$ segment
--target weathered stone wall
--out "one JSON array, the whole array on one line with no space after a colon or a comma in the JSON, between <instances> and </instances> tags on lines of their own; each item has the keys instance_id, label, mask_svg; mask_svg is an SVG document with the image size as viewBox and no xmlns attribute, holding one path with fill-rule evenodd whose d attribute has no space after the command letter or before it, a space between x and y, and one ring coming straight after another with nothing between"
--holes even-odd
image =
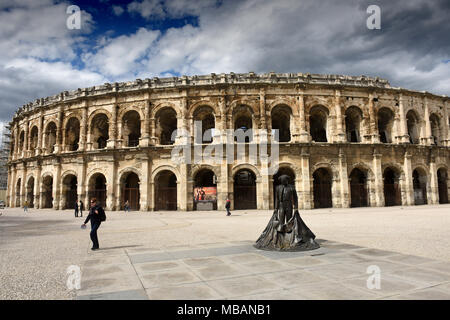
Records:
<instances>
[{"instance_id":1,"label":"weathered stone wall","mask_svg":"<svg viewBox=\"0 0 450 320\"><path fill-rule=\"evenodd\" d=\"M385 197L385 170L390 167L395 173L401 205L417 204L418 180L423 185L427 204L439 203L443 196L442 188L450 186L448 170L450 166L450 98L391 87L387 81L378 78L292 74L269 74L257 75L250 73L139 80L133 82L110 84L68 92L36 101L20 108L11 122L13 147L9 159L7 204L11 207L20 206L32 196L35 208L43 207L49 196L43 180L51 181L51 202L54 209L67 208L67 181L76 176L76 196L87 204L93 179L101 173L106 179L106 209L115 210L122 208L125 177L132 172L139 177L139 207L141 211L155 210L158 174L167 170L176 175L176 205L178 210L190 210L194 208L193 197L194 177L203 167L212 170L217 178L218 208L223 210L226 197L235 198L233 193L235 174L242 169L250 170L256 177L256 208L261 209L273 209L273 176L261 174L266 164L263 160L251 165L248 161L216 164L175 164L170 157L174 147L194 142L194 124L198 109L208 107L214 117L215 130L212 145L225 141L224 129L234 129L240 117L247 120L253 129L267 129L270 134L281 109L290 119L282 129L289 133L289 141L280 142L280 168L287 168L294 176L301 209L317 208L317 187L314 182L314 173L321 168L327 169L331 177L331 202L333 207L348 207L352 205L352 191L359 186L351 183L352 172L357 168L362 174L361 190L368 193L362 201L366 206L383 206L387 203ZM130 110L139 113L140 133L138 146L127 147L129 127L125 116ZM189 138L178 136L173 144L160 145L165 128L171 125L189 132ZM392 113L393 117L387 124L385 135L389 136L390 143L382 143L378 113L382 108ZM79 141L71 152L75 134L72 129L68 130L69 122L74 117L79 122ZM256 132L250 145L265 141L265 137ZM346 124L354 118L359 120L351 132ZM163 116L168 114L171 109L175 115L172 123ZM410 135L417 135L417 143L410 143ZM105 148L98 149L102 144L102 134L105 139Z\"/></svg>"}]
</instances>

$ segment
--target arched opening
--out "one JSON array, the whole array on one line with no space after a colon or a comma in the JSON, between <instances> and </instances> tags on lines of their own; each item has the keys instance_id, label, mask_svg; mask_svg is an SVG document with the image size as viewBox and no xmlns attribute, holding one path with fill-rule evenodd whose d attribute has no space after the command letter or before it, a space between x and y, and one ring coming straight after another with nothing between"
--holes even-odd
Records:
<instances>
[{"instance_id":1,"label":"arched opening","mask_svg":"<svg viewBox=\"0 0 450 320\"><path fill-rule=\"evenodd\" d=\"M276 197L276 187L282 183L279 181L279 177L283 175L285 175L289 176L289 180L291 185L295 187L295 179L296 177L294 172L291 168L287 167L280 167L275 175L273 175L273 194L274 208L277 200Z\"/></svg>"},{"instance_id":2,"label":"arched opening","mask_svg":"<svg viewBox=\"0 0 450 320\"><path fill-rule=\"evenodd\" d=\"M351 198L351 207L367 207L368 205L367 175L361 170L355 167L352 171L349 177Z\"/></svg>"},{"instance_id":3,"label":"arched opening","mask_svg":"<svg viewBox=\"0 0 450 320\"><path fill-rule=\"evenodd\" d=\"M290 128L291 124L291 118L292 112L290 107L286 105L280 105L273 108L271 113L272 127L272 136L274 136L274 130L278 130L279 135L277 140L276 138L275 141L282 142L289 142L291 139L291 132Z\"/></svg>"},{"instance_id":4,"label":"arched opening","mask_svg":"<svg viewBox=\"0 0 450 320\"><path fill-rule=\"evenodd\" d=\"M331 191L332 183L332 177L330 173L327 169L323 168L318 168L313 174L313 184L314 204L314 208L327 208L332 207L332 195Z\"/></svg>"},{"instance_id":5,"label":"arched opening","mask_svg":"<svg viewBox=\"0 0 450 320\"><path fill-rule=\"evenodd\" d=\"M172 135L175 130L177 130L177 116L175 110L169 107L167 107L160 110L156 113L156 135L159 139L159 144L164 145L170 145L175 143L172 140Z\"/></svg>"},{"instance_id":6,"label":"arched opening","mask_svg":"<svg viewBox=\"0 0 450 320\"><path fill-rule=\"evenodd\" d=\"M155 210L177 210L177 180L176 175L172 172L168 170L164 170L159 172L155 178L154 187L155 185Z\"/></svg>"},{"instance_id":7,"label":"arched opening","mask_svg":"<svg viewBox=\"0 0 450 320\"><path fill-rule=\"evenodd\" d=\"M65 150L68 151L74 151L78 150L79 146L80 132L80 124L79 120L75 117L71 117L67 123L65 131L65 143L66 147Z\"/></svg>"},{"instance_id":8,"label":"arched opening","mask_svg":"<svg viewBox=\"0 0 450 320\"><path fill-rule=\"evenodd\" d=\"M37 127L35 126L33 126L32 130L31 128L30 145L30 151L31 149L33 153L37 148L38 146L38 140L39 132Z\"/></svg>"},{"instance_id":9,"label":"arched opening","mask_svg":"<svg viewBox=\"0 0 450 320\"><path fill-rule=\"evenodd\" d=\"M444 204L449 203L448 190L448 184L447 186L448 177L447 170L444 168L440 168L437 172L438 185L439 201L440 204Z\"/></svg>"},{"instance_id":10,"label":"arched opening","mask_svg":"<svg viewBox=\"0 0 450 320\"><path fill-rule=\"evenodd\" d=\"M43 179L42 186L43 191L42 198L42 208L52 208L53 206L53 177L51 176L47 176Z\"/></svg>"},{"instance_id":11,"label":"arched opening","mask_svg":"<svg viewBox=\"0 0 450 320\"><path fill-rule=\"evenodd\" d=\"M30 177L27 184L26 191L26 198L28 203L28 207L31 208L35 207L34 206L34 185L35 181L34 177Z\"/></svg>"},{"instance_id":12,"label":"arched opening","mask_svg":"<svg viewBox=\"0 0 450 320\"><path fill-rule=\"evenodd\" d=\"M383 175L384 190L385 206L398 206L402 205L401 194L400 180L400 176L397 171L389 167L384 170Z\"/></svg>"},{"instance_id":13,"label":"arched opening","mask_svg":"<svg viewBox=\"0 0 450 320\"><path fill-rule=\"evenodd\" d=\"M20 207L21 199L21 179L20 177L17 181L16 185L15 196L15 205L16 207Z\"/></svg>"},{"instance_id":14,"label":"arched opening","mask_svg":"<svg viewBox=\"0 0 450 320\"><path fill-rule=\"evenodd\" d=\"M57 126L56 125L54 122L50 122L47 126L45 133L45 144L47 152L48 153L52 153L55 151L56 139Z\"/></svg>"},{"instance_id":15,"label":"arched opening","mask_svg":"<svg viewBox=\"0 0 450 320\"><path fill-rule=\"evenodd\" d=\"M321 106L316 106L312 108L311 107L309 120L310 130L310 134L313 142L328 142L327 135L327 125L328 111L325 107Z\"/></svg>"},{"instance_id":16,"label":"arched opening","mask_svg":"<svg viewBox=\"0 0 450 320\"><path fill-rule=\"evenodd\" d=\"M122 198L121 209L124 209L124 205L128 200L130 210L140 210L140 180L137 174L133 172L129 172L123 176L121 185L122 191Z\"/></svg>"},{"instance_id":17,"label":"arched opening","mask_svg":"<svg viewBox=\"0 0 450 320\"><path fill-rule=\"evenodd\" d=\"M441 145L442 133L441 122L439 117L435 114L431 114L429 119L430 121L431 130L432 134L432 144L437 145Z\"/></svg>"},{"instance_id":18,"label":"arched opening","mask_svg":"<svg viewBox=\"0 0 450 320\"><path fill-rule=\"evenodd\" d=\"M414 110L410 110L407 114L406 116L408 133L410 139L410 143L415 144L419 144L420 140L420 131L419 118Z\"/></svg>"},{"instance_id":19,"label":"arched opening","mask_svg":"<svg viewBox=\"0 0 450 320\"><path fill-rule=\"evenodd\" d=\"M139 146L139 140L141 136L141 121L139 113L134 110L132 110L125 113L122 120L122 137L125 146L130 147L135 147Z\"/></svg>"},{"instance_id":20,"label":"arched opening","mask_svg":"<svg viewBox=\"0 0 450 320\"><path fill-rule=\"evenodd\" d=\"M100 173L96 173L89 179L88 192L89 201L93 198L97 198L97 204L103 207L104 209L106 206L106 197L107 199L106 190L106 179L104 175Z\"/></svg>"},{"instance_id":21,"label":"arched opening","mask_svg":"<svg viewBox=\"0 0 450 320\"><path fill-rule=\"evenodd\" d=\"M102 149L106 148L109 137L109 124L107 115L100 113L95 116L92 120L91 125L91 140L94 149Z\"/></svg>"},{"instance_id":22,"label":"arched opening","mask_svg":"<svg viewBox=\"0 0 450 320\"><path fill-rule=\"evenodd\" d=\"M64 207L66 209L74 209L75 207L75 203L76 203L78 199L77 192L77 177L74 175L70 174L66 176L65 176L63 180L63 194L65 198L65 202Z\"/></svg>"},{"instance_id":23,"label":"arched opening","mask_svg":"<svg viewBox=\"0 0 450 320\"><path fill-rule=\"evenodd\" d=\"M394 121L394 113L388 108L382 107L378 112L378 131L381 143L392 143L392 133Z\"/></svg>"},{"instance_id":24,"label":"arched opening","mask_svg":"<svg viewBox=\"0 0 450 320\"><path fill-rule=\"evenodd\" d=\"M23 130L20 134L19 139L19 153L23 151L24 150L25 134Z\"/></svg>"},{"instance_id":25,"label":"arched opening","mask_svg":"<svg viewBox=\"0 0 450 320\"><path fill-rule=\"evenodd\" d=\"M234 196L234 209L238 210L241 209L257 209L256 184L256 178L255 174L251 171L247 169L240 169L234 176L234 190L233 188Z\"/></svg>"},{"instance_id":26,"label":"arched opening","mask_svg":"<svg viewBox=\"0 0 450 320\"><path fill-rule=\"evenodd\" d=\"M413 185L414 195L415 205L420 205L427 204L427 178L426 173L419 169L415 169L413 172Z\"/></svg>"},{"instance_id":27,"label":"arched opening","mask_svg":"<svg viewBox=\"0 0 450 320\"><path fill-rule=\"evenodd\" d=\"M193 118L195 122L195 142L201 144L207 143L211 143L213 140L215 125L214 111L211 107L207 106L201 106L196 109L193 115ZM199 122L201 123L201 128L197 123Z\"/></svg>"},{"instance_id":28,"label":"arched opening","mask_svg":"<svg viewBox=\"0 0 450 320\"><path fill-rule=\"evenodd\" d=\"M363 116L362 112L359 108L355 106L351 106L346 110L345 115L346 133L348 142L361 142L361 130L360 132L361 123Z\"/></svg>"},{"instance_id":29,"label":"arched opening","mask_svg":"<svg viewBox=\"0 0 450 320\"><path fill-rule=\"evenodd\" d=\"M196 210L217 210L217 186L216 177L213 171L209 169L200 169L196 174L194 178L194 206Z\"/></svg>"},{"instance_id":30,"label":"arched opening","mask_svg":"<svg viewBox=\"0 0 450 320\"><path fill-rule=\"evenodd\" d=\"M253 118L253 113L250 107L245 105L241 105L236 107L233 111L234 127L235 132L234 133L234 141L241 143L248 143L253 141L253 123L252 116Z\"/></svg>"}]
</instances>

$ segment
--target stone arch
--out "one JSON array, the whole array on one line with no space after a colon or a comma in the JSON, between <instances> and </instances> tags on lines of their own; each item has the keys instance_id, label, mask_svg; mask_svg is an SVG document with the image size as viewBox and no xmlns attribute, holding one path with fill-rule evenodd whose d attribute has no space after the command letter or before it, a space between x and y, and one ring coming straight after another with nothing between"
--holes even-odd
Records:
<instances>
[{"instance_id":1,"label":"stone arch","mask_svg":"<svg viewBox=\"0 0 450 320\"><path fill-rule=\"evenodd\" d=\"M35 125L33 125L30 131L30 144L29 149L33 151L34 150L36 150L38 146L39 132L38 127Z\"/></svg>"},{"instance_id":2,"label":"stone arch","mask_svg":"<svg viewBox=\"0 0 450 320\"><path fill-rule=\"evenodd\" d=\"M239 165L233 168L232 172L233 182L233 197L234 209L238 210L241 209L257 209L258 205L257 196L257 188L258 180L256 172L252 170L250 166L243 164L245 165Z\"/></svg>"},{"instance_id":3,"label":"stone arch","mask_svg":"<svg viewBox=\"0 0 450 320\"><path fill-rule=\"evenodd\" d=\"M123 146L130 147L135 147L139 146L139 142L141 137L141 125L142 119L140 113L133 109L126 111L120 119L120 136L119 138L123 140Z\"/></svg>"},{"instance_id":4,"label":"stone arch","mask_svg":"<svg viewBox=\"0 0 450 320\"><path fill-rule=\"evenodd\" d=\"M349 180L350 200L350 207L367 207L369 204L369 170L366 170L363 166L357 165L351 170L348 178Z\"/></svg>"},{"instance_id":5,"label":"stone arch","mask_svg":"<svg viewBox=\"0 0 450 320\"><path fill-rule=\"evenodd\" d=\"M449 187L448 189L449 182L449 178L448 169L446 165L440 165L438 166L437 167L437 174L438 192L439 204L444 204L449 203Z\"/></svg>"},{"instance_id":6,"label":"stone arch","mask_svg":"<svg viewBox=\"0 0 450 320\"><path fill-rule=\"evenodd\" d=\"M444 136L444 130L442 122L442 118L436 113L431 113L429 117L432 139L432 144L437 145L442 145L442 141L445 139Z\"/></svg>"},{"instance_id":7,"label":"stone arch","mask_svg":"<svg viewBox=\"0 0 450 320\"><path fill-rule=\"evenodd\" d=\"M329 130L329 118L330 114L328 108L322 105L313 105L309 110L308 115L308 119L307 124L309 128L309 132L313 141L318 142L330 142L329 135L330 137Z\"/></svg>"},{"instance_id":8,"label":"stone arch","mask_svg":"<svg viewBox=\"0 0 450 320\"><path fill-rule=\"evenodd\" d=\"M132 167L128 167L123 169L119 172L119 178L120 194L119 198L120 202L119 208L124 209L127 200L129 209L136 210L140 210L140 186L142 182L142 174L136 169Z\"/></svg>"},{"instance_id":9,"label":"stone arch","mask_svg":"<svg viewBox=\"0 0 450 320\"><path fill-rule=\"evenodd\" d=\"M237 172L243 169L246 169L251 171L255 174L256 178L256 182L259 182L261 178L261 175L257 167L251 164L245 163L234 166L232 169L232 174L230 174L234 177Z\"/></svg>"},{"instance_id":10,"label":"stone arch","mask_svg":"<svg viewBox=\"0 0 450 320\"><path fill-rule=\"evenodd\" d=\"M107 195L107 186L108 182L107 177L102 171L95 171L90 173L86 180L88 188L88 201L93 198L97 198L97 203L104 208L106 207Z\"/></svg>"},{"instance_id":11,"label":"stone arch","mask_svg":"<svg viewBox=\"0 0 450 320\"><path fill-rule=\"evenodd\" d=\"M347 139L348 142L362 142L363 131L364 123L364 116L363 112L359 106L352 105L345 109L344 113L345 119L345 127Z\"/></svg>"},{"instance_id":12,"label":"stone arch","mask_svg":"<svg viewBox=\"0 0 450 320\"><path fill-rule=\"evenodd\" d=\"M78 185L79 183L77 173L72 170L67 170L61 177L61 182L62 198L61 200L63 209L75 209L75 204L78 200Z\"/></svg>"},{"instance_id":13,"label":"stone arch","mask_svg":"<svg viewBox=\"0 0 450 320\"><path fill-rule=\"evenodd\" d=\"M151 109L151 117L149 118L155 118L157 113L161 110L165 108L172 108L174 112L175 111L177 119L181 117L181 112L180 107L173 103L169 102L161 102L157 104Z\"/></svg>"},{"instance_id":14,"label":"stone arch","mask_svg":"<svg viewBox=\"0 0 450 320\"><path fill-rule=\"evenodd\" d=\"M258 128L257 124L254 111L250 105L244 104L239 104L234 107L232 113L232 127L235 132L235 136L234 140L238 142L252 142L254 137L254 132L252 131Z\"/></svg>"},{"instance_id":15,"label":"stone arch","mask_svg":"<svg viewBox=\"0 0 450 320\"><path fill-rule=\"evenodd\" d=\"M413 187L414 197L414 201L415 205L428 204L427 192L429 187L429 178L427 172L429 171L422 165L416 165L412 171Z\"/></svg>"},{"instance_id":16,"label":"stone arch","mask_svg":"<svg viewBox=\"0 0 450 320\"><path fill-rule=\"evenodd\" d=\"M260 115L259 105L258 101L247 99L234 99L228 106L228 108L226 114L229 115L233 115L236 108L237 108L242 105L244 105L248 107L252 110L252 114L256 117L259 117Z\"/></svg>"},{"instance_id":17,"label":"stone arch","mask_svg":"<svg viewBox=\"0 0 450 320\"><path fill-rule=\"evenodd\" d=\"M420 143L420 139L422 135L422 121L420 116L416 110L414 109L410 109L406 114L407 131L410 139L410 143L414 144L418 144Z\"/></svg>"},{"instance_id":18,"label":"stone arch","mask_svg":"<svg viewBox=\"0 0 450 320\"><path fill-rule=\"evenodd\" d=\"M109 114L102 111L103 110L98 110L93 113L89 119L89 131L90 141L89 141L92 145L94 149L102 149L106 148L107 142L110 138L109 134L110 126L110 122L111 118L107 115Z\"/></svg>"},{"instance_id":19,"label":"stone arch","mask_svg":"<svg viewBox=\"0 0 450 320\"><path fill-rule=\"evenodd\" d=\"M35 187L35 179L34 175L30 175L26 178L25 191L26 189L25 194L26 200L28 203L28 207L33 208L34 206L34 200L36 192Z\"/></svg>"},{"instance_id":20,"label":"stone arch","mask_svg":"<svg viewBox=\"0 0 450 320\"><path fill-rule=\"evenodd\" d=\"M52 208L53 206L53 197L54 181L53 174L48 172L46 172L42 174L41 183L41 208Z\"/></svg>"},{"instance_id":21,"label":"stone arch","mask_svg":"<svg viewBox=\"0 0 450 320\"><path fill-rule=\"evenodd\" d=\"M81 125L80 118L76 116L73 115L68 118L63 127L64 129L64 147L65 151L74 151L78 150L80 142L80 137Z\"/></svg>"},{"instance_id":22,"label":"stone arch","mask_svg":"<svg viewBox=\"0 0 450 320\"><path fill-rule=\"evenodd\" d=\"M90 132L90 128L93 118L100 114L105 114L108 120L108 122L110 121L112 117L110 112L103 108L99 108L91 112L88 117L88 122L89 130Z\"/></svg>"},{"instance_id":23,"label":"stone arch","mask_svg":"<svg viewBox=\"0 0 450 320\"><path fill-rule=\"evenodd\" d=\"M328 208L333 206L332 195L333 176L333 172L330 166L319 166L314 170L312 170L313 194L313 198L314 208Z\"/></svg>"},{"instance_id":24,"label":"stone arch","mask_svg":"<svg viewBox=\"0 0 450 320\"><path fill-rule=\"evenodd\" d=\"M178 124L177 117L179 117L177 110L170 106L164 105L163 107L159 108L155 114L155 122L154 131L155 129L154 135L158 140L159 144L167 145L174 144L172 138L174 131L178 129Z\"/></svg>"},{"instance_id":25,"label":"stone arch","mask_svg":"<svg viewBox=\"0 0 450 320\"><path fill-rule=\"evenodd\" d=\"M194 109L192 115L192 119L194 126L193 125L194 130L193 134L195 139L194 141L197 143L210 143L213 141L214 133L216 125L216 116L214 108L208 105L200 105ZM196 125L196 121L201 121L201 132Z\"/></svg>"},{"instance_id":26,"label":"stone arch","mask_svg":"<svg viewBox=\"0 0 450 320\"><path fill-rule=\"evenodd\" d=\"M180 181L176 171L172 166L164 165L159 167L153 172L152 176L152 180L154 188L154 210L178 210L178 205L177 200L179 197L180 190L179 185Z\"/></svg>"},{"instance_id":27,"label":"stone arch","mask_svg":"<svg viewBox=\"0 0 450 320\"><path fill-rule=\"evenodd\" d=\"M130 111L134 111L138 113L140 118L141 119L145 119L145 117L144 113L140 107L134 105L123 107L122 108L119 104L119 110L117 118L118 123L122 122L123 118L126 113Z\"/></svg>"},{"instance_id":28,"label":"stone arch","mask_svg":"<svg viewBox=\"0 0 450 320\"><path fill-rule=\"evenodd\" d=\"M180 183L181 176L178 170L175 166L167 165L160 165L152 171L151 180L153 182L154 182L156 175L161 172L165 170L173 172L175 175L178 183L179 181Z\"/></svg>"},{"instance_id":29,"label":"stone arch","mask_svg":"<svg viewBox=\"0 0 450 320\"><path fill-rule=\"evenodd\" d=\"M220 112L218 105L208 100L202 100L198 101L189 106L188 112L188 116L189 118L193 118L195 113L198 108L205 106L209 107L213 110L213 114L216 118L221 115Z\"/></svg>"},{"instance_id":30,"label":"stone arch","mask_svg":"<svg viewBox=\"0 0 450 320\"><path fill-rule=\"evenodd\" d=\"M196 168L192 175L193 179L193 184L194 206L194 210L217 210L217 181L217 177L215 168L210 165L203 165Z\"/></svg>"},{"instance_id":31,"label":"stone arch","mask_svg":"<svg viewBox=\"0 0 450 320\"><path fill-rule=\"evenodd\" d=\"M16 181L15 188L15 207L20 207L21 205L21 192L22 182L22 178L19 177Z\"/></svg>"},{"instance_id":32,"label":"stone arch","mask_svg":"<svg viewBox=\"0 0 450 320\"><path fill-rule=\"evenodd\" d=\"M220 175L220 167L211 165L209 164L202 164L198 165L194 165L192 168L192 172L191 176L194 177L199 171L207 169L213 171L217 178L218 177L219 179Z\"/></svg>"},{"instance_id":33,"label":"stone arch","mask_svg":"<svg viewBox=\"0 0 450 320\"><path fill-rule=\"evenodd\" d=\"M291 99L281 98L277 98L269 104L268 109L269 112L271 113L273 109L279 105L284 105L288 106L293 114L297 114L296 105L296 103L294 99L290 100Z\"/></svg>"},{"instance_id":34,"label":"stone arch","mask_svg":"<svg viewBox=\"0 0 450 320\"><path fill-rule=\"evenodd\" d=\"M380 142L385 143L393 143L393 131L395 119L395 113L392 108L383 106L377 110L377 123L378 133L380 138Z\"/></svg>"},{"instance_id":35,"label":"stone arch","mask_svg":"<svg viewBox=\"0 0 450 320\"><path fill-rule=\"evenodd\" d=\"M48 121L44 131L45 139L44 143L46 151L46 153L53 153L55 150L55 146L57 142L56 140L58 127L55 121Z\"/></svg>"},{"instance_id":36,"label":"stone arch","mask_svg":"<svg viewBox=\"0 0 450 320\"><path fill-rule=\"evenodd\" d=\"M271 127L272 131L275 129L279 130L279 134L278 139L279 142L287 142L291 141L292 135L294 131L295 125L293 114L293 109L289 105L285 104L278 104L271 109Z\"/></svg>"}]
</instances>

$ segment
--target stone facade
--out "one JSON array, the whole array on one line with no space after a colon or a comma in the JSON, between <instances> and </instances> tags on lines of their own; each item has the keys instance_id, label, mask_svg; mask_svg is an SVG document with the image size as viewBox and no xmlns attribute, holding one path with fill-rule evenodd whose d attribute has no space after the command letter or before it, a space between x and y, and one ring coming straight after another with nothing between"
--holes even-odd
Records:
<instances>
[{"instance_id":1,"label":"stone facade","mask_svg":"<svg viewBox=\"0 0 450 320\"><path fill-rule=\"evenodd\" d=\"M7 202L10 207L22 206L26 201L36 208L71 208L78 197L87 205L89 197L99 197L108 210L119 210L128 199L134 208L142 211L172 209L184 211L195 209L193 190L196 185L215 186L217 191L216 207L223 210L227 196L231 199L232 208L272 209L273 205L274 176L261 173L267 165L266 161L249 162L178 164L171 159L172 148L188 143L205 148L214 144L225 149L223 129L247 128L266 129L270 136L273 129L279 129L279 173L289 174L295 182L300 208L434 204L448 202L450 155L450 99L444 96L391 87L387 81L378 78L301 74L230 74L137 80L132 82L109 84L67 92L30 103L17 111L11 123L11 149L8 165L8 189ZM200 121L208 128L216 128L210 140L194 135L194 120ZM190 134L188 138L179 135L171 142L171 134L176 128L187 130ZM266 137L255 134L246 145L260 144Z\"/></svg>"}]
</instances>

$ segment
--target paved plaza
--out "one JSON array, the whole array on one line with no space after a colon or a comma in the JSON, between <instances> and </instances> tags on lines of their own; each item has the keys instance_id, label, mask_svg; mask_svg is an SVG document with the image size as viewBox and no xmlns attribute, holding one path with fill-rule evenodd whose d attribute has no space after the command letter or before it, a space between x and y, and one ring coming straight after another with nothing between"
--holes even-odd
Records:
<instances>
[{"instance_id":1,"label":"paved plaza","mask_svg":"<svg viewBox=\"0 0 450 320\"><path fill-rule=\"evenodd\" d=\"M447 247L450 239L450 205L406 207L343 209L324 209L301 212L303 219L316 235L321 249L305 252L274 252L257 250L252 245L267 224L271 215L270 211L234 211L232 217L226 217L224 212L107 212L108 220L99 228L100 251L90 251L89 229L79 229L84 218L75 218L70 211L32 210L28 214L18 209L4 209L0 218L0 281L0 299L268 299L450 299L450 251ZM75 264L81 268L81 290L67 290L67 267ZM376 266L380 272L380 288L369 289L366 282L372 274L367 273L369 266Z\"/></svg>"}]
</instances>

